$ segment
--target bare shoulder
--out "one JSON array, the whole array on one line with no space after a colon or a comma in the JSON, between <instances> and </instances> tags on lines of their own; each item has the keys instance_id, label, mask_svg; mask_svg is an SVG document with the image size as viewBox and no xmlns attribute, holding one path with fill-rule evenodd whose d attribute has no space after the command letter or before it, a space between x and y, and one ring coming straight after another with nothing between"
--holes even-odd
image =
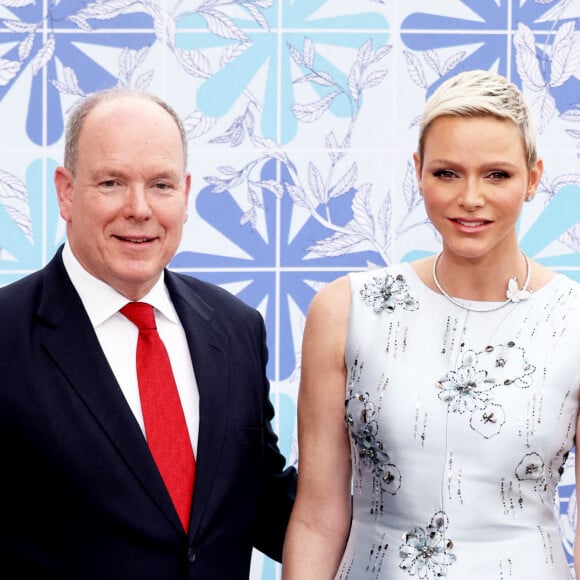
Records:
<instances>
[{"instance_id":1,"label":"bare shoulder","mask_svg":"<svg viewBox=\"0 0 580 580\"><path fill-rule=\"evenodd\" d=\"M346 275L328 284L317 293L311 302L306 321L303 339L303 367L308 365L308 361L316 358L318 368L321 365L333 364L343 360L347 333L350 307L350 281Z\"/></svg>"},{"instance_id":2,"label":"bare shoulder","mask_svg":"<svg viewBox=\"0 0 580 580\"><path fill-rule=\"evenodd\" d=\"M312 300L309 310L309 317L320 315L329 316L336 319L344 316L348 317L350 302L350 282L348 276L341 276L328 284L319 291Z\"/></svg>"}]
</instances>

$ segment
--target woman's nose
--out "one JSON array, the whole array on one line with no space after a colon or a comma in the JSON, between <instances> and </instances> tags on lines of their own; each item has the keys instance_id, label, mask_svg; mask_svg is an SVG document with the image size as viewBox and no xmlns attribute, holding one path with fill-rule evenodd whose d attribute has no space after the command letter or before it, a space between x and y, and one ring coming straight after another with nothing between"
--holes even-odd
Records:
<instances>
[{"instance_id":1,"label":"woman's nose","mask_svg":"<svg viewBox=\"0 0 580 580\"><path fill-rule=\"evenodd\" d=\"M464 190L461 193L458 200L459 205L467 211L473 211L484 204L484 197L481 184L477 180L467 180Z\"/></svg>"}]
</instances>

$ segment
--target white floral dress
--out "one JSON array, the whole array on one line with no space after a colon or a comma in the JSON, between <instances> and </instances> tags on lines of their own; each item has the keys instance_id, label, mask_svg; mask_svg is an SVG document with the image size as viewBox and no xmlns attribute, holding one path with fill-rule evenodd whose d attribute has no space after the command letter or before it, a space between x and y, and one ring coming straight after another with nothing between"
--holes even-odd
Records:
<instances>
[{"instance_id":1,"label":"white floral dress","mask_svg":"<svg viewBox=\"0 0 580 580\"><path fill-rule=\"evenodd\" d=\"M351 305L346 357L348 372L345 421L351 440L354 500L352 529L336 579L430 580L443 577L452 580L566 580L570 576L555 517L555 496L565 460L574 442L580 380L580 285L561 274L527 299L486 313L465 310L425 286L408 263L350 275ZM475 307L484 308L490 303L475 303Z\"/></svg>"}]
</instances>

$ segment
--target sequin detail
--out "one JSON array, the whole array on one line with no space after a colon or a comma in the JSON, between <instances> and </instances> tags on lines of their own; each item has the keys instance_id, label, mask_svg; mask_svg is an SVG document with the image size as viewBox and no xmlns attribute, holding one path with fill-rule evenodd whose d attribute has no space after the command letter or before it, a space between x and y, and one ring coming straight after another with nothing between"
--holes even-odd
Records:
<instances>
[{"instance_id":1,"label":"sequin detail","mask_svg":"<svg viewBox=\"0 0 580 580\"><path fill-rule=\"evenodd\" d=\"M382 576L381 571L389 548L388 544L384 542L385 534L383 534L379 542L374 542L371 546L368 553L368 558L365 564L365 580L381 580ZM351 558L343 562L336 576L336 580L355 580L361 576L356 576L351 579L353 565L356 559L356 555L353 555Z\"/></svg>"},{"instance_id":2,"label":"sequin detail","mask_svg":"<svg viewBox=\"0 0 580 580\"><path fill-rule=\"evenodd\" d=\"M410 576L416 576L422 580L429 580L446 576L450 565L456 562L456 557L453 551L453 541L446 536L446 531L448 527L448 516L440 510L432 518L430 523L425 529L418 526L403 536L404 543L400 546L399 553L401 560L399 566L402 570L406 570Z\"/></svg>"},{"instance_id":3,"label":"sequin detail","mask_svg":"<svg viewBox=\"0 0 580 580\"><path fill-rule=\"evenodd\" d=\"M407 310L413 311L418 309L419 305L415 298L410 293L409 288L403 276L399 274L394 277L388 273L385 278L373 277L369 283L363 284L360 293L364 303L372 307L375 314L379 314L384 311L393 312L398 305Z\"/></svg>"}]
</instances>

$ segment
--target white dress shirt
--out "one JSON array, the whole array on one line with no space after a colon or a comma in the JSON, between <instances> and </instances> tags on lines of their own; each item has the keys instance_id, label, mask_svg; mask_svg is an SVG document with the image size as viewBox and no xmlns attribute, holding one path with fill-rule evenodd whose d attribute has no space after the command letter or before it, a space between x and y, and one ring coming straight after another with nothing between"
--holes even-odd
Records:
<instances>
[{"instance_id":1,"label":"white dress shirt","mask_svg":"<svg viewBox=\"0 0 580 580\"><path fill-rule=\"evenodd\" d=\"M79 295L90 319L106 358L132 411L144 434L145 432L139 392L136 368L136 351L139 328L118 311L130 301L108 285L85 270L66 242L63 252L63 259L66 271ZM184 330L169 296L162 275L153 287L140 301L151 304L154 308L156 322L159 334L166 347L176 382L194 452L197 456L197 447L199 423L199 395L192 362Z\"/></svg>"}]
</instances>

